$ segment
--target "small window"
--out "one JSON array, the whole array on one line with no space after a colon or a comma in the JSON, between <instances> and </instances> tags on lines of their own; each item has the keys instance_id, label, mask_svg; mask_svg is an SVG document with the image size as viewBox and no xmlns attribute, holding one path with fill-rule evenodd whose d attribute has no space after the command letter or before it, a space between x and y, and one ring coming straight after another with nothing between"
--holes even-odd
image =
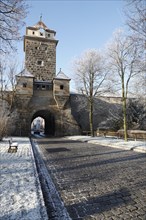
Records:
<instances>
[{"instance_id":1,"label":"small window","mask_svg":"<svg viewBox=\"0 0 146 220\"><path fill-rule=\"evenodd\" d=\"M52 91L53 89L53 85L51 84L49 85L47 85L46 90L48 90Z\"/></svg>"},{"instance_id":2,"label":"small window","mask_svg":"<svg viewBox=\"0 0 146 220\"><path fill-rule=\"evenodd\" d=\"M34 35L35 33L33 30L32 34Z\"/></svg>"},{"instance_id":3,"label":"small window","mask_svg":"<svg viewBox=\"0 0 146 220\"><path fill-rule=\"evenodd\" d=\"M46 90L46 86L44 85L42 85L42 90Z\"/></svg>"},{"instance_id":4,"label":"small window","mask_svg":"<svg viewBox=\"0 0 146 220\"><path fill-rule=\"evenodd\" d=\"M48 38L49 37L52 35L48 34Z\"/></svg>"},{"instance_id":5,"label":"small window","mask_svg":"<svg viewBox=\"0 0 146 220\"><path fill-rule=\"evenodd\" d=\"M44 62L40 60L38 60L37 63L37 65L42 66L44 66Z\"/></svg>"},{"instance_id":6,"label":"small window","mask_svg":"<svg viewBox=\"0 0 146 220\"><path fill-rule=\"evenodd\" d=\"M39 47L35 47L36 51L38 48Z\"/></svg>"},{"instance_id":7,"label":"small window","mask_svg":"<svg viewBox=\"0 0 146 220\"><path fill-rule=\"evenodd\" d=\"M43 36L43 33L40 32L40 36Z\"/></svg>"},{"instance_id":8,"label":"small window","mask_svg":"<svg viewBox=\"0 0 146 220\"><path fill-rule=\"evenodd\" d=\"M23 83L23 87L26 88L27 87L27 83Z\"/></svg>"},{"instance_id":9,"label":"small window","mask_svg":"<svg viewBox=\"0 0 146 220\"><path fill-rule=\"evenodd\" d=\"M60 85L60 90L63 90L64 89L64 85Z\"/></svg>"},{"instance_id":10,"label":"small window","mask_svg":"<svg viewBox=\"0 0 146 220\"><path fill-rule=\"evenodd\" d=\"M42 64L42 61L37 61L37 64L40 65Z\"/></svg>"}]
</instances>

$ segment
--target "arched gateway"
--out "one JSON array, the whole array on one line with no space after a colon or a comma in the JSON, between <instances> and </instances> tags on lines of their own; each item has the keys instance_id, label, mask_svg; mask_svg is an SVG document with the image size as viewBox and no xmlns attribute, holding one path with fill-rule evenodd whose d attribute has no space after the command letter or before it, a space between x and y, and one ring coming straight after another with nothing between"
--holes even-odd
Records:
<instances>
[{"instance_id":1,"label":"arched gateway","mask_svg":"<svg viewBox=\"0 0 146 220\"><path fill-rule=\"evenodd\" d=\"M53 114L47 110L42 110L38 111L34 114L32 118L32 123L34 119L38 117L42 117L40 118L44 119L44 133L45 135L54 136L55 134L55 118Z\"/></svg>"},{"instance_id":2,"label":"arched gateway","mask_svg":"<svg viewBox=\"0 0 146 220\"><path fill-rule=\"evenodd\" d=\"M36 25L26 28L26 34L24 37L25 66L25 69L16 76L16 82L15 109L16 114L11 119L13 126L13 130L11 133L14 135L19 135L23 136L30 135L31 131L31 124L34 118L38 116L44 118L45 122L45 133L48 135L52 135L57 136L79 134L79 127L73 117L71 113L70 102L69 98L70 96L70 79L60 70L58 74L56 74L56 47L58 42L55 38L56 31L50 29L40 20Z\"/></svg>"}]
</instances>

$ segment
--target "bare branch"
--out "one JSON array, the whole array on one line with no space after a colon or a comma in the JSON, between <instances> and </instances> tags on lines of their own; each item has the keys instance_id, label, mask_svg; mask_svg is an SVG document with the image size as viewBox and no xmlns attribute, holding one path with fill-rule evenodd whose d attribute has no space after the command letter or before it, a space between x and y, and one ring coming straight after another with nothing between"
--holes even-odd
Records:
<instances>
[{"instance_id":1,"label":"bare branch","mask_svg":"<svg viewBox=\"0 0 146 220\"><path fill-rule=\"evenodd\" d=\"M145 27L146 19L146 5L144 0L127 0L127 3L125 7L125 14L127 18L127 22L126 23L132 33L135 37L134 37L139 44L140 47L142 48L146 46L145 42L146 32L146 25Z\"/></svg>"},{"instance_id":2,"label":"bare branch","mask_svg":"<svg viewBox=\"0 0 146 220\"><path fill-rule=\"evenodd\" d=\"M93 128L93 108L94 102L93 100L94 96L101 94L105 91L104 88L104 82L105 82L108 71L105 68L105 61L102 56L101 53L95 50L90 50L85 52L84 51L83 55L74 62L74 66L77 84L77 88L79 89L82 94L86 95L86 96L88 100L89 113L90 123L90 127L92 136L94 135Z\"/></svg>"},{"instance_id":3,"label":"bare branch","mask_svg":"<svg viewBox=\"0 0 146 220\"><path fill-rule=\"evenodd\" d=\"M9 52L10 49L15 49L14 45L14 41L15 42L21 39L19 31L24 24L24 20L27 14L27 10L28 6L26 5L25 0L10 0L12 1L6 0L1 0L0 3L0 33L1 46L0 50L5 52Z\"/></svg>"}]
</instances>

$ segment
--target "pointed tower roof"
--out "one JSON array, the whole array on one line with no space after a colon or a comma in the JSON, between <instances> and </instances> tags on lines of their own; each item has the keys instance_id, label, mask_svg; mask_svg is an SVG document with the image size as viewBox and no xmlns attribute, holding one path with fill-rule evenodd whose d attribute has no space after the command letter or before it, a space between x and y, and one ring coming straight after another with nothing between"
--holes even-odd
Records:
<instances>
[{"instance_id":1,"label":"pointed tower roof","mask_svg":"<svg viewBox=\"0 0 146 220\"><path fill-rule=\"evenodd\" d=\"M43 23L45 22L39 21L32 27L34 27L38 29L42 28L46 30L47 29L49 28Z\"/></svg>"},{"instance_id":2,"label":"pointed tower roof","mask_svg":"<svg viewBox=\"0 0 146 220\"><path fill-rule=\"evenodd\" d=\"M36 30L43 29L48 32L56 34L56 31L49 29L42 20L42 16L41 16L39 21L33 26L32 27L28 27L28 29Z\"/></svg>"},{"instance_id":3,"label":"pointed tower roof","mask_svg":"<svg viewBox=\"0 0 146 220\"><path fill-rule=\"evenodd\" d=\"M64 74L61 70L61 67L60 70L54 79L58 79L71 80L69 77Z\"/></svg>"},{"instance_id":4,"label":"pointed tower roof","mask_svg":"<svg viewBox=\"0 0 146 220\"><path fill-rule=\"evenodd\" d=\"M15 76L19 77L23 77L21 76L26 77L34 78L34 77L26 68L24 69L20 72L20 73Z\"/></svg>"}]
</instances>

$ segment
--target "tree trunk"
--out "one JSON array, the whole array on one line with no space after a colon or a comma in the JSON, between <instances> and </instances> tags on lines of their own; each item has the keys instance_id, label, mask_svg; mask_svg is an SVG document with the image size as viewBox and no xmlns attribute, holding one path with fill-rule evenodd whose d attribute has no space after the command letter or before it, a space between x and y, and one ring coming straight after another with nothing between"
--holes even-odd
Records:
<instances>
[{"instance_id":1,"label":"tree trunk","mask_svg":"<svg viewBox=\"0 0 146 220\"><path fill-rule=\"evenodd\" d=\"M123 120L124 134L124 138L126 142L127 140L127 120L126 107L126 99L124 96L123 105Z\"/></svg>"},{"instance_id":2,"label":"tree trunk","mask_svg":"<svg viewBox=\"0 0 146 220\"><path fill-rule=\"evenodd\" d=\"M123 121L124 135L124 140L127 141L127 113L126 104L126 100L124 86L124 80L122 80L122 99L123 113Z\"/></svg>"},{"instance_id":3,"label":"tree trunk","mask_svg":"<svg viewBox=\"0 0 146 220\"><path fill-rule=\"evenodd\" d=\"M93 124L93 98L90 98L89 103L89 116L90 128L91 136L94 137L94 133Z\"/></svg>"}]
</instances>

